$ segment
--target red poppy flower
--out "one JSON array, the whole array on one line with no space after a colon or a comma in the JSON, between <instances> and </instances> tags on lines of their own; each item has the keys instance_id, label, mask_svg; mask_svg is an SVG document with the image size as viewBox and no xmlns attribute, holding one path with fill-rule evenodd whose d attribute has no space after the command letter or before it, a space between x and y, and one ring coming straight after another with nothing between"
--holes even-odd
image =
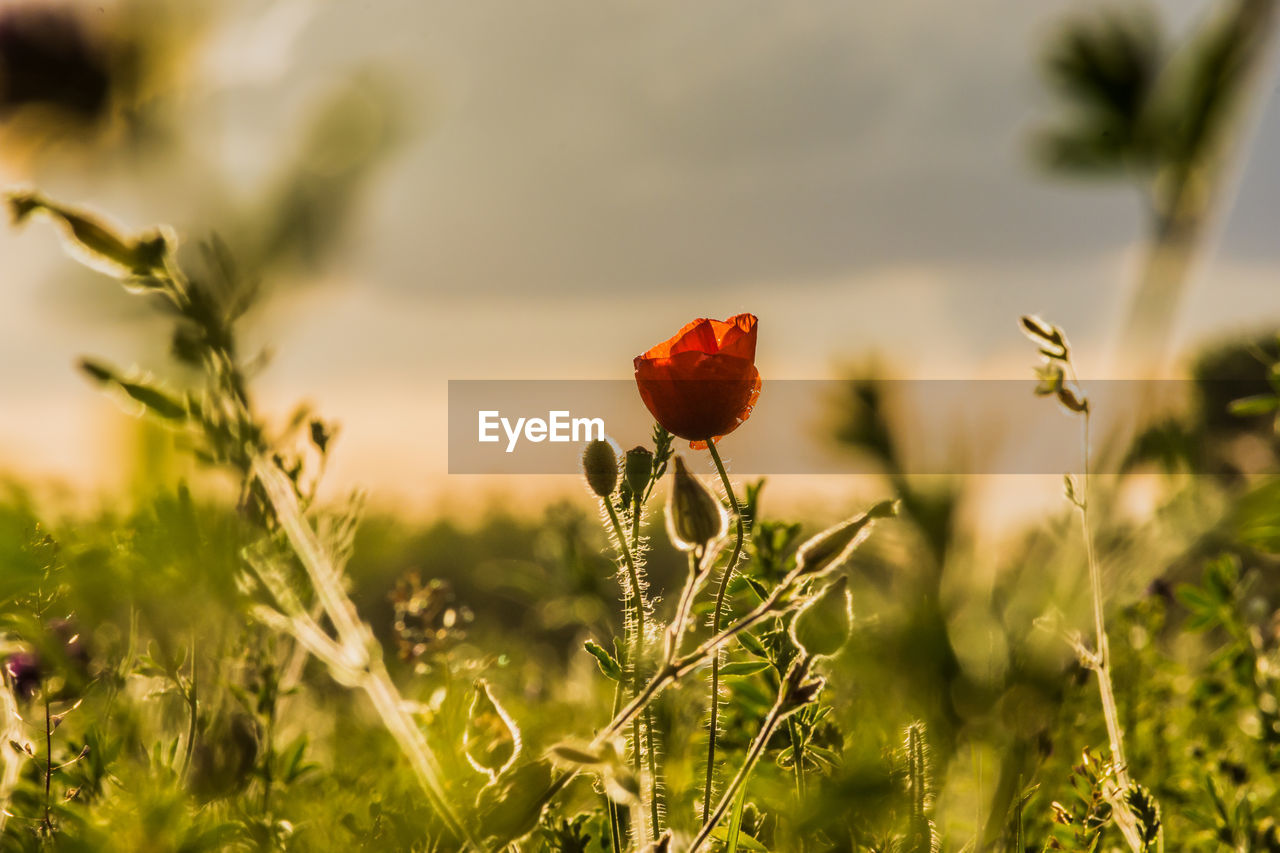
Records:
<instances>
[{"instance_id":1,"label":"red poppy flower","mask_svg":"<svg viewBox=\"0 0 1280 853\"><path fill-rule=\"evenodd\" d=\"M758 319L752 314L741 314L726 321L700 319L690 322L671 338L634 359L635 375L641 398L658 423L673 434L690 441L692 447L699 448L730 433L748 418L760 392L761 380L754 364Z\"/></svg>"}]
</instances>

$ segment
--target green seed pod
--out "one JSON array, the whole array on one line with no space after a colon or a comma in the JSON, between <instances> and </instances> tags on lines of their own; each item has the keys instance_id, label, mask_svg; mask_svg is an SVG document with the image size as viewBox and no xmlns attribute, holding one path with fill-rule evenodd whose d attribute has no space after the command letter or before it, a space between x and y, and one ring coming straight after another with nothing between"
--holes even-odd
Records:
<instances>
[{"instance_id":1,"label":"green seed pod","mask_svg":"<svg viewBox=\"0 0 1280 853\"><path fill-rule=\"evenodd\" d=\"M553 780L553 766L544 759L513 766L502 779L482 789L476 797L477 822L483 835L492 839L518 839L530 833L536 828L547 805L542 795Z\"/></svg>"},{"instance_id":2,"label":"green seed pod","mask_svg":"<svg viewBox=\"0 0 1280 853\"><path fill-rule=\"evenodd\" d=\"M807 575L821 574L836 570L846 563L854 551L869 534L876 519L892 517L897 513L897 501L883 501L862 514L825 530L808 540L799 548L797 556L797 568L800 574Z\"/></svg>"},{"instance_id":3,"label":"green seed pod","mask_svg":"<svg viewBox=\"0 0 1280 853\"><path fill-rule=\"evenodd\" d=\"M478 772L485 773L492 779L498 778L514 761L520 752L521 743L519 731L505 711L493 696L486 681L481 679L474 684L474 695L464 734L464 750L467 759Z\"/></svg>"},{"instance_id":4,"label":"green seed pod","mask_svg":"<svg viewBox=\"0 0 1280 853\"><path fill-rule=\"evenodd\" d=\"M608 498L614 491L618 483L619 469L617 454L612 443L607 440L597 439L587 443L582 456L582 468L585 478L593 492L601 498Z\"/></svg>"},{"instance_id":5,"label":"green seed pod","mask_svg":"<svg viewBox=\"0 0 1280 853\"><path fill-rule=\"evenodd\" d=\"M643 496L650 482L654 453L642 446L638 446L626 452L624 464L625 479L631 490L633 495Z\"/></svg>"},{"instance_id":6,"label":"green seed pod","mask_svg":"<svg viewBox=\"0 0 1280 853\"><path fill-rule=\"evenodd\" d=\"M836 654L848 640L852 627L851 598L847 588L847 577L842 575L815 595L796 613L791 626L791 636L794 642L803 648L812 656L830 656Z\"/></svg>"},{"instance_id":7,"label":"green seed pod","mask_svg":"<svg viewBox=\"0 0 1280 853\"><path fill-rule=\"evenodd\" d=\"M706 546L724 535L728 525L728 515L719 499L699 480L689 472L680 456L676 456L673 479L666 506L666 524L669 537L674 545L683 552Z\"/></svg>"}]
</instances>

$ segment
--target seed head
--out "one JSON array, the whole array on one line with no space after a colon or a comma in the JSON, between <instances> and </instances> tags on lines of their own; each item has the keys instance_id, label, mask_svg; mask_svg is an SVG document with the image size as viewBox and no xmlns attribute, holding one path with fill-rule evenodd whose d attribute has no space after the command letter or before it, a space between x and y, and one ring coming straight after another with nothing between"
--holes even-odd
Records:
<instances>
[{"instance_id":1,"label":"seed head","mask_svg":"<svg viewBox=\"0 0 1280 853\"><path fill-rule=\"evenodd\" d=\"M728 515L719 499L699 480L689 472L680 456L676 456L673 479L666 507L666 522L669 538L679 550L689 551L706 546L724 535L728 525Z\"/></svg>"},{"instance_id":2,"label":"seed head","mask_svg":"<svg viewBox=\"0 0 1280 853\"><path fill-rule=\"evenodd\" d=\"M608 498L616 488L619 474L619 468L617 454L612 443L603 439L597 439L587 443L582 456L582 468L585 479L594 493L601 498Z\"/></svg>"},{"instance_id":3,"label":"seed head","mask_svg":"<svg viewBox=\"0 0 1280 853\"><path fill-rule=\"evenodd\" d=\"M804 543L797 553L797 569L801 575L815 575L828 573L842 567L849 559L854 551L869 534L876 519L894 517L897 512L897 501L883 501L861 514L821 532Z\"/></svg>"},{"instance_id":4,"label":"seed head","mask_svg":"<svg viewBox=\"0 0 1280 853\"><path fill-rule=\"evenodd\" d=\"M791 625L791 638L811 656L830 656L836 654L848 640L852 627L851 598L847 588L847 577L842 575L825 587L798 611Z\"/></svg>"},{"instance_id":5,"label":"seed head","mask_svg":"<svg viewBox=\"0 0 1280 853\"><path fill-rule=\"evenodd\" d=\"M624 471L625 479L633 495L643 496L649 484L652 472L654 453L642 446L638 446L626 452L624 463Z\"/></svg>"}]
</instances>

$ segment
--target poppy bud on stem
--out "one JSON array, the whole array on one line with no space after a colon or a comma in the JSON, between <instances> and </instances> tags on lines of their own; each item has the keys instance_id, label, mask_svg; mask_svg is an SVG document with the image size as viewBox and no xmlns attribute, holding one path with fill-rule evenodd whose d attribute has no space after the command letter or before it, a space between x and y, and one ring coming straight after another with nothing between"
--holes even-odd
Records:
<instances>
[{"instance_id":1,"label":"poppy bud on stem","mask_svg":"<svg viewBox=\"0 0 1280 853\"><path fill-rule=\"evenodd\" d=\"M812 537L800 546L797 555L796 575L809 577L831 573L845 565L853 552L870 533L871 524L875 519L894 517L897 512L897 500L881 501L864 513L829 528Z\"/></svg>"},{"instance_id":2,"label":"poppy bud on stem","mask_svg":"<svg viewBox=\"0 0 1280 853\"><path fill-rule=\"evenodd\" d=\"M812 657L828 657L836 654L848 640L852 629L851 600L848 590L848 576L842 575L815 595L798 611L793 620L790 631L792 640Z\"/></svg>"},{"instance_id":3,"label":"poppy bud on stem","mask_svg":"<svg viewBox=\"0 0 1280 853\"><path fill-rule=\"evenodd\" d=\"M638 501L644 495L649 485L652 474L654 453L643 446L638 446L626 452L624 463L624 473L625 481Z\"/></svg>"},{"instance_id":4,"label":"poppy bud on stem","mask_svg":"<svg viewBox=\"0 0 1280 853\"><path fill-rule=\"evenodd\" d=\"M727 532L728 520L727 513L719 500L700 480L690 473L682 457L676 455L673 480L667 503L666 522L669 537L677 549L687 552L706 547L722 537Z\"/></svg>"},{"instance_id":5,"label":"poppy bud on stem","mask_svg":"<svg viewBox=\"0 0 1280 853\"><path fill-rule=\"evenodd\" d=\"M645 604L635 557L612 499L619 477L618 455L610 441L596 440L589 443L584 450L582 461L583 473L590 487L600 499L610 524L626 570L631 613L628 617L628 625L633 627L628 657L631 670L631 687L634 694L640 694L643 677L642 660L646 633ZM652 740L644 741L639 717L633 719L633 767L636 778L640 776L642 743L648 743L652 766ZM655 804L651 819L653 832L657 832L658 817ZM633 516L633 532L638 539L638 499L637 510ZM644 835L642 828L639 837Z\"/></svg>"},{"instance_id":6,"label":"poppy bud on stem","mask_svg":"<svg viewBox=\"0 0 1280 853\"><path fill-rule=\"evenodd\" d=\"M617 486L619 471L617 454L611 442L598 438L588 443L583 452L581 463L584 476L592 491L601 498L609 498Z\"/></svg>"}]
</instances>

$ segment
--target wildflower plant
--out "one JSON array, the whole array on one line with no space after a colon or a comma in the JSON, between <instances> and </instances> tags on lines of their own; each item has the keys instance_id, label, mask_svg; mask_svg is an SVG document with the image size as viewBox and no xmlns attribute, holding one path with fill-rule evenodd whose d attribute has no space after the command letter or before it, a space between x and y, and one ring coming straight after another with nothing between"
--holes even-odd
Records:
<instances>
[{"instance_id":1,"label":"wildflower plant","mask_svg":"<svg viewBox=\"0 0 1280 853\"><path fill-rule=\"evenodd\" d=\"M1020 322L1024 334L1038 346L1043 362L1036 372L1039 382L1034 392L1040 396L1054 397L1065 410L1080 417L1082 425L1083 474L1080 488L1070 475L1064 475L1065 497L1079 513L1083 532L1094 619L1094 645L1091 650L1073 633L1064 634L1084 665L1096 675L1103 714L1107 728L1111 759L1097 771L1091 770L1097 762L1087 756L1078 776L1091 780L1109 807L1105 812L1114 822L1133 853L1141 853L1163 847L1163 838L1158 804L1146 789L1131 779L1125 755L1123 731L1112 678L1112 659L1105 621L1105 603L1100 566L1095 553L1090 515L1090 404L1079 385L1065 333L1057 327L1033 316L1023 316ZM1092 825L1096 818L1086 818L1085 822Z\"/></svg>"},{"instance_id":2,"label":"wildflower plant","mask_svg":"<svg viewBox=\"0 0 1280 853\"><path fill-rule=\"evenodd\" d=\"M1120 607L1105 594L1102 567L1111 539L1095 530L1091 408L1062 329L1030 316L1020 324L1041 355L1037 391L1081 421L1085 470L1064 482L1072 518L1079 521L1093 615L1093 632L1053 628L1077 657L1073 666L1025 639L1048 603L1002 578L990 601L1013 662L984 680L971 672L973 633L957 627L940 578L966 544L953 534L959 490L935 505L913 486L885 418L869 416L860 435L888 461L885 492L900 497L912 534L945 528L922 548L871 532L899 511L896 497L820 530L763 513L764 481L735 482L724 454L759 402L755 316L694 321L634 361L638 394L656 420L650 439L626 451L607 439L583 446L582 471L588 495L535 523L502 518L465 537L446 527L430 548L408 536L373 558L377 571L361 576L369 529L360 498L323 508L315 496L338 430L305 407L277 426L255 408L251 382L262 359L240 351L237 330L257 291L217 239L188 254L165 227L132 235L88 213L25 191L9 199L15 219L50 218L78 257L161 307L172 323L173 384L87 358L82 372L133 410L169 427L199 459L233 475L235 507L200 506L185 488L134 515L99 520L100 539L61 550L20 512L23 552L2 551L5 688L0 704L8 747L0 764L1 849L141 849L153 836L189 850L366 847L433 850L671 851L1048 849L1158 851L1167 832L1188 849L1280 850L1274 818L1280 720L1276 707L1278 637L1268 573L1278 550L1275 480L1247 485L1143 600ZM978 815L957 817L956 782L977 766ZM234 601L234 633L207 630L219 613L206 592ZM913 687L933 679L935 644L954 666L926 700ZM366 696L376 724L364 728L343 687ZM1003 748L995 781L982 781L982 751ZM494 604L476 592L524 586L524 595ZM1270 396L1236 404L1243 414L1274 413ZM1164 655L1175 642L1198 650L1175 666ZM518 624L520 650L491 645ZM892 584L910 571L929 576L927 585ZM219 579L206 588L193 579L202 563ZM1191 746L1184 757L1163 745L1177 738ZM584 520L597 508L604 536ZM890 597L905 598L900 626ZM64 567L87 589L63 582Z\"/></svg>"},{"instance_id":3,"label":"wildflower plant","mask_svg":"<svg viewBox=\"0 0 1280 853\"><path fill-rule=\"evenodd\" d=\"M74 255L91 267L118 278L130 293L158 297L175 318L173 351L179 361L200 369L204 382L200 393L175 394L146 378L129 376L101 362L86 360L81 365L88 376L142 408L192 442L195 454L204 461L230 467L241 478L241 505L264 526L267 535L245 553L252 579L268 600L254 607L254 615L265 625L285 635L323 662L338 682L366 693L403 753L442 823L456 839L479 848L475 832L460 819L446 792L439 761L387 671L380 648L346 592L340 566L358 510L355 506L332 529L327 541L305 513L314 493L306 487L303 458L274 439L251 405L247 370L236 345L235 324L251 306L254 288L238 280L229 254L214 240L205 249L208 279L190 278L179 264L175 237L161 228L130 238L103 221L28 191L9 195L10 212L19 224L37 213L50 217L61 231ZM327 453L330 433L322 421L311 418L307 435L321 459ZM300 589L294 567L301 569L307 584Z\"/></svg>"}]
</instances>

